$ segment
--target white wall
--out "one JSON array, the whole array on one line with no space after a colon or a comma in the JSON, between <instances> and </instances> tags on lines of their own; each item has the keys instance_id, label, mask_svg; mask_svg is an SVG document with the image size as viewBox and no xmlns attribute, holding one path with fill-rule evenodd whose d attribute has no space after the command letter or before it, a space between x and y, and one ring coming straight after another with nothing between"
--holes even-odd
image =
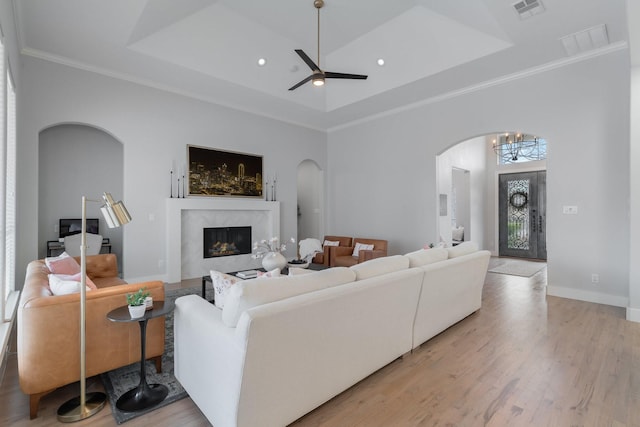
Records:
<instances>
[{"instance_id":1,"label":"white wall","mask_svg":"<svg viewBox=\"0 0 640 427\"><path fill-rule=\"evenodd\" d=\"M390 253L405 253L437 239L436 180L436 155L457 141L506 129L534 130L549 141L547 212L548 272L549 293L626 307L628 300L629 227L628 210L629 184L629 68L628 51L617 51L605 55L490 87L436 103L430 103L331 132L328 138L328 191L331 210L328 226L330 231L338 234L369 235L390 239ZM562 215L562 206L570 204L579 206L579 215ZM591 273L600 274L600 283L596 286L591 283Z\"/></svg>"},{"instance_id":2,"label":"white wall","mask_svg":"<svg viewBox=\"0 0 640 427\"><path fill-rule=\"evenodd\" d=\"M19 209L17 283L23 283L26 264L38 256L38 196L38 132L57 123L84 123L103 129L122 142L124 150L124 193L122 197L135 220L123 228L124 239L123 272L126 279L157 278L163 280L165 275L166 246L180 242L166 242L165 199L169 197L169 171L174 163L186 163L186 145L191 144L264 155L264 175L278 174L278 198L281 202L281 239L296 235L296 195L297 166L303 159L312 159L322 168L326 168L326 147L323 133L130 83L32 58L25 57L22 72L23 83L20 109L18 167L18 205ZM292 247L290 255L296 255Z\"/></svg>"}]
</instances>

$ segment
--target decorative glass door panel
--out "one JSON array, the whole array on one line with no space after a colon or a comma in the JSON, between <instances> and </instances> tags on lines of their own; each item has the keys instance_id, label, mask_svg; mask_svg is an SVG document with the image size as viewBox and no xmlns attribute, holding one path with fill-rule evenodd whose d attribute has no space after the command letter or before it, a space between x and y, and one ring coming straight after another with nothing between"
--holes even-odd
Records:
<instances>
[{"instance_id":1,"label":"decorative glass door panel","mask_svg":"<svg viewBox=\"0 0 640 427\"><path fill-rule=\"evenodd\" d=\"M546 224L546 172L542 171L499 175L499 255L539 259L546 259L546 238L545 234Z\"/></svg>"}]
</instances>

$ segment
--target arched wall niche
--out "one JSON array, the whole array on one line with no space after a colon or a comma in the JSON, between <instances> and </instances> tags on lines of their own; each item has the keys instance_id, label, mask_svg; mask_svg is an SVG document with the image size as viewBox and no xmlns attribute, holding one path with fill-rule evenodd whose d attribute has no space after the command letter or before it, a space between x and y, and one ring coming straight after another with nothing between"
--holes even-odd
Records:
<instances>
[{"instance_id":1,"label":"arched wall niche","mask_svg":"<svg viewBox=\"0 0 640 427\"><path fill-rule=\"evenodd\" d=\"M59 222L60 218L81 218L82 195L92 200L101 200L102 192L110 192L117 201L123 198L123 144L108 131L99 127L84 123L65 122L50 125L40 131L38 137L38 249L39 257L45 257L47 253L47 241L58 240ZM109 229L101 215L99 209L102 203L88 202L87 207L87 218L99 218L99 233L110 240L112 252L117 254L120 265L122 257L122 229Z\"/></svg>"}]
</instances>

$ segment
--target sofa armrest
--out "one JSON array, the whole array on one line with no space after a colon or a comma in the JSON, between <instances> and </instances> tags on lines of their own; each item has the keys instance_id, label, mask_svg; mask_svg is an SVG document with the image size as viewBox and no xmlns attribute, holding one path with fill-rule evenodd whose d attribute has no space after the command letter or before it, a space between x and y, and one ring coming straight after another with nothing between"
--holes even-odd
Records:
<instances>
[{"instance_id":1,"label":"sofa armrest","mask_svg":"<svg viewBox=\"0 0 640 427\"><path fill-rule=\"evenodd\" d=\"M330 248L330 259L329 266L334 266L336 257L345 256L351 256L353 252L354 248L355 247L339 246L335 246Z\"/></svg>"},{"instance_id":2,"label":"sofa armrest","mask_svg":"<svg viewBox=\"0 0 640 427\"><path fill-rule=\"evenodd\" d=\"M79 374L78 366L79 342L80 294L52 296L36 291L37 283L27 282L24 287L29 289L21 297L18 309L18 366L21 389L27 394L41 393L78 380ZM146 286L154 300L164 300L164 285L161 280L110 287L86 292L86 371L87 377L136 362L140 358L139 327L133 323L127 324L111 322L106 316L108 312L126 304L126 295ZM147 357L154 357L162 354L164 350L164 318L158 318L147 322Z\"/></svg>"},{"instance_id":3,"label":"sofa armrest","mask_svg":"<svg viewBox=\"0 0 640 427\"><path fill-rule=\"evenodd\" d=\"M238 338L237 329L228 327L222 322L221 310L197 295L187 295L176 299L176 306L174 314L174 374L197 406L214 425L237 425L236 417L243 373L245 346L244 340Z\"/></svg>"},{"instance_id":4,"label":"sofa armrest","mask_svg":"<svg viewBox=\"0 0 640 427\"><path fill-rule=\"evenodd\" d=\"M385 250L360 250L359 253L358 259L358 263L361 263L365 261L381 257L383 257L387 256L387 251Z\"/></svg>"}]
</instances>

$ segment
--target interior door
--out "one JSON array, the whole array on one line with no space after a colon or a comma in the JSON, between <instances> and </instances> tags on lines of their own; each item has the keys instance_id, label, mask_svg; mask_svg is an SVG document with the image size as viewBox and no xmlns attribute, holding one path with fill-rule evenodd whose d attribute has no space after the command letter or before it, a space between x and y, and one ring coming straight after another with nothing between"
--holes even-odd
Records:
<instances>
[{"instance_id":1,"label":"interior door","mask_svg":"<svg viewBox=\"0 0 640 427\"><path fill-rule=\"evenodd\" d=\"M505 256L539 259L546 259L546 171L529 172L506 174L500 174L499 180L499 256Z\"/></svg>"}]
</instances>

